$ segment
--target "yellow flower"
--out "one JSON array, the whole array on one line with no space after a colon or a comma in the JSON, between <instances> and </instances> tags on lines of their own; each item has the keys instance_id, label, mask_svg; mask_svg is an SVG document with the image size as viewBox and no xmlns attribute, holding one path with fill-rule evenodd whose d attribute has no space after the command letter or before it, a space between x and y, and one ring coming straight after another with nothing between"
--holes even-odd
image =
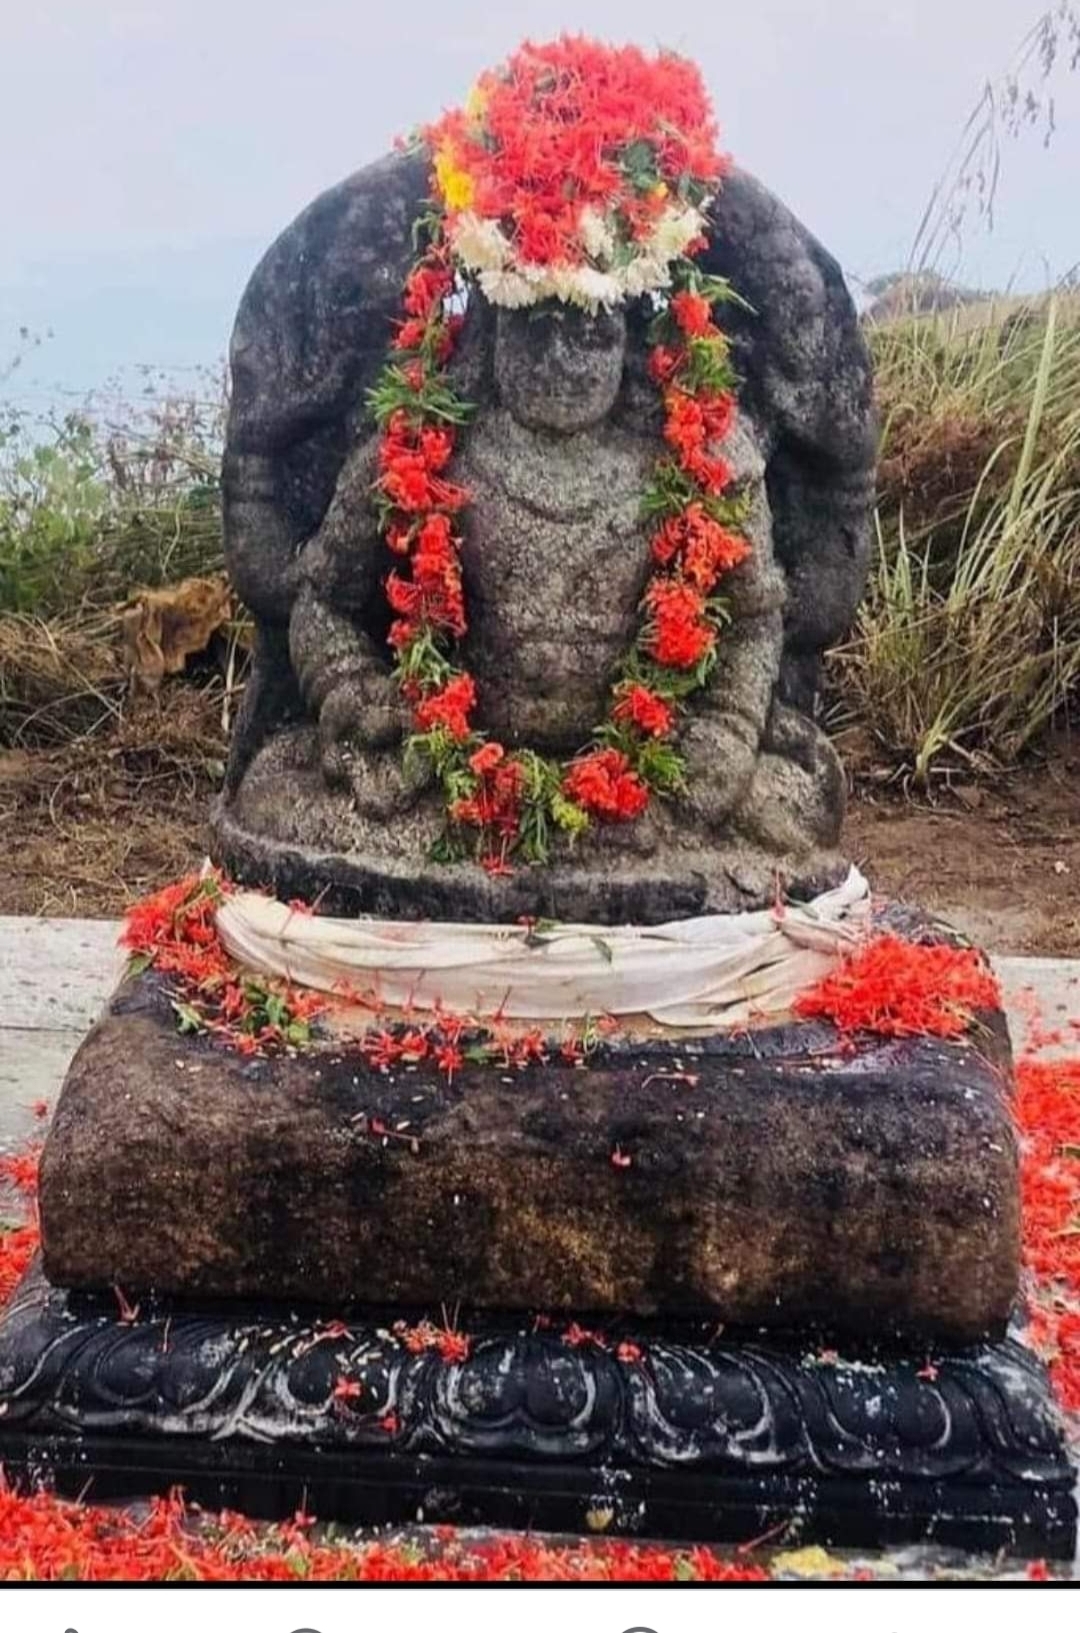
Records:
<instances>
[{"instance_id":1,"label":"yellow flower","mask_svg":"<svg viewBox=\"0 0 1080 1633\"><path fill-rule=\"evenodd\" d=\"M664 181L660 181L652 190L652 197L659 199L665 198L668 194L669 190L667 185Z\"/></svg>"},{"instance_id":2,"label":"yellow flower","mask_svg":"<svg viewBox=\"0 0 1080 1633\"><path fill-rule=\"evenodd\" d=\"M466 97L464 107L469 118L479 123L487 106L488 96L487 89L482 80L474 84Z\"/></svg>"},{"instance_id":3,"label":"yellow flower","mask_svg":"<svg viewBox=\"0 0 1080 1633\"><path fill-rule=\"evenodd\" d=\"M458 168L453 150L448 146L443 146L437 153L435 159L435 170L437 183L447 209L451 211L468 210L472 205L475 191L473 179L467 171Z\"/></svg>"}]
</instances>

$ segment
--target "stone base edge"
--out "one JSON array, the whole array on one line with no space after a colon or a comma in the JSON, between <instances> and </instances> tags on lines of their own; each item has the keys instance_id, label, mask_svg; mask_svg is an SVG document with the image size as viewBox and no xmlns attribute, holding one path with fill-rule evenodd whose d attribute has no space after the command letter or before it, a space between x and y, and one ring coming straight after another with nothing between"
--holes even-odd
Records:
<instances>
[{"instance_id":1,"label":"stone base edge","mask_svg":"<svg viewBox=\"0 0 1080 1633\"><path fill-rule=\"evenodd\" d=\"M978 1552L1071 1559L1076 1545L1075 1481L1043 1367L1015 1340L936 1358L864 1353L852 1360L769 1341L613 1324L606 1336L488 1316L469 1327L468 1357L417 1345L415 1315L383 1312L320 1319L275 1307L146 1303L134 1317L105 1301L53 1290L35 1266L0 1321L0 1461L9 1480L99 1499L136 1497L182 1485L194 1502L275 1518L302 1505L322 1519L361 1524L428 1522L739 1543L776 1530L777 1546L880 1547L926 1542Z\"/></svg>"}]
</instances>

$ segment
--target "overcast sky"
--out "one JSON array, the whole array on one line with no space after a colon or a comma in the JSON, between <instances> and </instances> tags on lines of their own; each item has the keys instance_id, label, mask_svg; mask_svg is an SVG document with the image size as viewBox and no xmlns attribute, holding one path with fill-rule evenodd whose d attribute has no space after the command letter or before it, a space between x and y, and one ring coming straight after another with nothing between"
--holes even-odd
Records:
<instances>
[{"instance_id":1,"label":"overcast sky","mask_svg":"<svg viewBox=\"0 0 1080 1633\"><path fill-rule=\"evenodd\" d=\"M290 0L10 0L3 23L0 110L0 372L19 323L55 333L22 374L23 391L55 381L81 389L134 362L182 367L221 356L243 281L265 246L316 193L387 149L393 137L461 99L477 71L496 62L525 37L547 38L565 29L679 49L698 60L712 93L727 149L777 191L858 279L903 263L928 194L985 79L1000 75L1039 9L1039 0L695 0L679 8L628 0L533 0L497 9L489 1ZM963 270L969 281L1037 287L1080 260L1080 74L1060 78L1055 139L1047 151L1035 137L1007 147L995 233L970 236Z\"/></svg>"}]
</instances>

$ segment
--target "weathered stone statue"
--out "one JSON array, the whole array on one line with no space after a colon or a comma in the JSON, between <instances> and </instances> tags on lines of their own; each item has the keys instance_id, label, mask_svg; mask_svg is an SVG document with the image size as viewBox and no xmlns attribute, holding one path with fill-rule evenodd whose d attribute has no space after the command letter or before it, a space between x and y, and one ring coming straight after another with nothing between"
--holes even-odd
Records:
<instances>
[{"instance_id":1,"label":"weathered stone statue","mask_svg":"<svg viewBox=\"0 0 1080 1633\"><path fill-rule=\"evenodd\" d=\"M746 174L730 175L711 210L705 270L726 275L750 308L725 313L742 382L738 423L722 448L745 497L750 558L724 582L730 615L708 686L688 704L681 739L687 786L628 827L597 827L546 865L492 881L473 865L429 860L441 827L438 796L400 756L408 717L392 679L383 581L394 562L379 536L372 494L378 438L364 397L383 360L427 182L425 159L397 155L353 176L312 205L265 256L245 295L232 343L233 394L225 469L227 559L235 584L258 620L259 645L215 828L215 853L238 877L325 899L339 908L414 916L513 918L522 913L640 923L764 904L782 883L794 895L813 894L844 873L838 846L845 787L837 756L815 720L821 651L845 632L865 582L874 444L867 354L837 265L772 195ZM478 406L450 473L470 491L462 557L472 616L465 649L483 701L480 724L512 745L569 754L601 720L609 677L633 625L649 564L640 497L662 437L658 395L645 376L647 303L589 313L554 301L518 312L494 307L476 290L451 372Z\"/></svg>"}]
</instances>

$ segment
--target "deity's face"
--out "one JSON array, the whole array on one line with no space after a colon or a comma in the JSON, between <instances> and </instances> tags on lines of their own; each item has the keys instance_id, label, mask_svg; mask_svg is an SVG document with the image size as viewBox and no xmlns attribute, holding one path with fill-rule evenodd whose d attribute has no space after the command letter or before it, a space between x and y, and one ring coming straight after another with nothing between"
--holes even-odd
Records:
<instances>
[{"instance_id":1,"label":"deity's face","mask_svg":"<svg viewBox=\"0 0 1080 1633\"><path fill-rule=\"evenodd\" d=\"M615 403L621 383L626 349L626 322L622 311L600 309L595 315L553 300L531 308L498 310L495 343L495 377L503 403L522 425L567 433L580 430L604 420Z\"/></svg>"}]
</instances>

